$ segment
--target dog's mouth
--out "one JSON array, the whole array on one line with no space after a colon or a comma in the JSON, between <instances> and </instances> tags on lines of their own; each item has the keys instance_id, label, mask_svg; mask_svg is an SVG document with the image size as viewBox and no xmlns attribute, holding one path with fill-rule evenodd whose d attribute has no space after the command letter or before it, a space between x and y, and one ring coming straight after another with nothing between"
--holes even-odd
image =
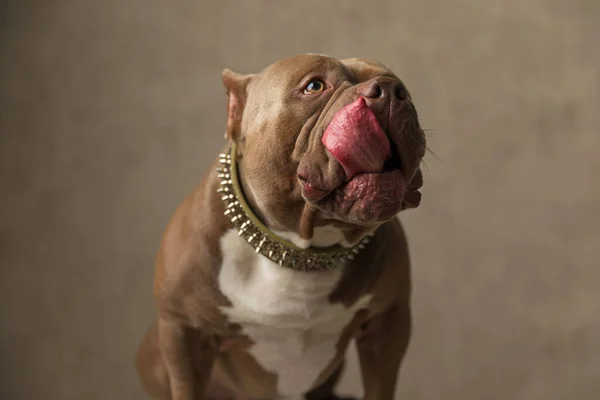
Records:
<instances>
[{"instance_id":1,"label":"dog's mouth","mask_svg":"<svg viewBox=\"0 0 600 400\"><path fill-rule=\"evenodd\" d=\"M412 172L406 170L398 144L385 133L374 114L365 103L364 99L360 98L338 111L324 132L322 142L329 153L341 166L345 175L336 187L330 188L321 187L300 174L298 178L302 188L303 197L329 217L359 224L379 223L389 219L402 210L408 208L415 208L419 206L421 197L419 190L423 184L420 170L412 167Z\"/></svg>"}]
</instances>

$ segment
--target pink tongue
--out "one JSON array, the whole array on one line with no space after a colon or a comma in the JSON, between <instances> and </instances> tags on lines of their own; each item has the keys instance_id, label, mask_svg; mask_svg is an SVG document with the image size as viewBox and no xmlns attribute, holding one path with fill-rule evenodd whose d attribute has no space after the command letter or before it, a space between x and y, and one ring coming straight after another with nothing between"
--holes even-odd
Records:
<instances>
[{"instance_id":1,"label":"pink tongue","mask_svg":"<svg viewBox=\"0 0 600 400\"><path fill-rule=\"evenodd\" d=\"M337 112L323 134L322 141L324 145L342 166L349 179L360 173L382 172L385 160L391 155L390 144L377 119L362 97L359 97L356 101L347 105Z\"/></svg>"}]
</instances>

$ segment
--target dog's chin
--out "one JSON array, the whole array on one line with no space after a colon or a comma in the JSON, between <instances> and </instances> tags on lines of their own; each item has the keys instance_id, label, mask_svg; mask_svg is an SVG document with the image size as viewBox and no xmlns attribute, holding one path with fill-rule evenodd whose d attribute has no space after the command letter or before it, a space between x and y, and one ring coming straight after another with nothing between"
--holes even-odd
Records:
<instances>
[{"instance_id":1,"label":"dog's chin","mask_svg":"<svg viewBox=\"0 0 600 400\"><path fill-rule=\"evenodd\" d=\"M414 188L407 184L405 177L402 171L398 169L392 169L377 173L362 173L355 176L349 181L344 183L332 191L327 191L313 187L307 182L301 182L304 199L320 211L324 217L338 220L348 223L364 226L370 226L380 224L391 219L405 208L417 208L420 202L420 195L418 188Z\"/></svg>"}]
</instances>

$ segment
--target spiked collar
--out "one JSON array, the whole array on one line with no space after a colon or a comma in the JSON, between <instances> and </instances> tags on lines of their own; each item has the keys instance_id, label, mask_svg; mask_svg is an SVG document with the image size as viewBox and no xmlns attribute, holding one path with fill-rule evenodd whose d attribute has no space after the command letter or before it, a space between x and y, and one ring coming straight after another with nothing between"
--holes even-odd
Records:
<instances>
[{"instance_id":1,"label":"spiked collar","mask_svg":"<svg viewBox=\"0 0 600 400\"><path fill-rule=\"evenodd\" d=\"M218 190L225 205L225 215L229 217L233 225L238 231L238 235L243 238L254 248L256 253L262 255L284 267L305 271L314 271L334 268L347 260L352 260L368 243L371 235L365 237L352 248L348 248L338 245L323 248L317 247L311 247L303 249L288 241L276 235L270 230L257 218L244 198L239 181L237 166L237 156L236 145L232 144L228 153L220 154L219 159L221 166L217 169L220 182Z\"/></svg>"}]
</instances>

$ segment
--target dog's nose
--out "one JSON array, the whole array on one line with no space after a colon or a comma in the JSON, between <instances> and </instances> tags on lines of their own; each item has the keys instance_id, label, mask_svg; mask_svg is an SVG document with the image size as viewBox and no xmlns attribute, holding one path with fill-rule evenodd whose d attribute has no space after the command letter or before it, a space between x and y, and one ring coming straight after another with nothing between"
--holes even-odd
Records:
<instances>
[{"instance_id":1,"label":"dog's nose","mask_svg":"<svg viewBox=\"0 0 600 400\"><path fill-rule=\"evenodd\" d=\"M370 80L359 85L357 89L358 94L368 99L374 100L381 99L387 101L394 98L398 100L405 100L407 97L407 91L404 85L396 79L384 77L378 77Z\"/></svg>"}]
</instances>

